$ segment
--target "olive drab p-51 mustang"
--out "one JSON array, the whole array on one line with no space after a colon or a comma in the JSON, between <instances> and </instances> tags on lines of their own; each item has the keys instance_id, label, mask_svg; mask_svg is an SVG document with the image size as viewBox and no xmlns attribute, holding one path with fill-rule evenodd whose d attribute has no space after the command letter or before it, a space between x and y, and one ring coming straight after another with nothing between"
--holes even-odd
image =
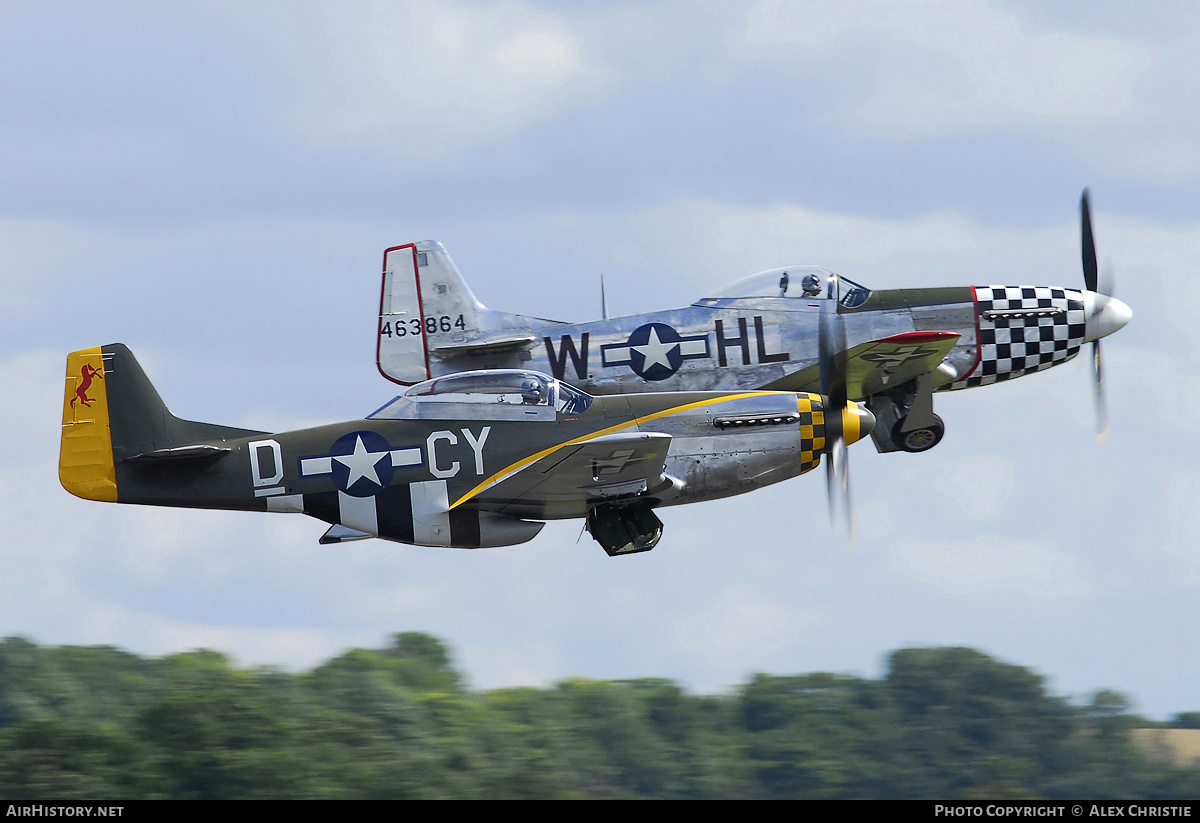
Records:
<instances>
[{"instance_id":1,"label":"olive drab p-51 mustang","mask_svg":"<svg viewBox=\"0 0 1200 823\"><path fill-rule=\"evenodd\" d=\"M304 513L331 524L321 543L375 537L424 546L471 548L511 545L530 540L551 519L585 518L589 531L611 556L650 550L661 537L662 524L652 509L736 495L808 472L828 453L832 491L845 486L845 447L868 434L876 423L871 413L845 398L835 357L825 365L832 397L811 393L749 391L654 393L596 398L559 380L528 370L474 371L420 382L363 419L283 433L270 433L182 420L169 412L128 347L117 343L68 355L59 475L65 489L85 499L166 506Z\"/></svg>"},{"instance_id":2,"label":"olive drab p-51 mustang","mask_svg":"<svg viewBox=\"0 0 1200 823\"><path fill-rule=\"evenodd\" d=\"M774 269L742 279L686 308L608 319L575 325L489 310L478 301L440 244L429 241L390 248L385 252L377 347L377 364L383 376L404 385L467 369L520 367L540 370L593 394L761 389L823 392L831 355L841 359L847 397L865 403L880 421L871 434L878 451L923 451L939 443L945 427L933 410L933 393L986 385L1037 372L1070 360L1085 343L1092 342L1098 428L1107 430L1100 376L1099 340L1123 327L1132 316L1128 306L1111 296L1111 283L1100 285L1086 190L1081 200L1084 288L1003 285L873 290L822 268L800 266Z\"/></svg>"}]
</instances>

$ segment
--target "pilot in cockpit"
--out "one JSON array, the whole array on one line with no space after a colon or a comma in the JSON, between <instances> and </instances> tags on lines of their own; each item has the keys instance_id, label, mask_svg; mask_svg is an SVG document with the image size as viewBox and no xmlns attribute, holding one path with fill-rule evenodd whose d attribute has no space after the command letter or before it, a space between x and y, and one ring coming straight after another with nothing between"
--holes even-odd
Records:
<instances>
[{"instance_id":1,"label":"pilot in cockpit","mask_svg":"<svg viewBox=\"0 0 1200 823\"><path fill-rule=\"evenodd\" d=\"M823 290L823 286L818 275L814 273L809 273L802 279L802 286L805 297L814 298L820 296Z\"/></svg>"},{"instance_id":2,"label":"pilot in cockpit","mask_svg":"<svg viewBox=\"0 0 1200 823\"><path fill-rule=\"evenodd\" d=\"M545 392L545 388L541 382L531 378L526 378L521 385L521 394L524 404L529 405L539 405L546 402Z\"/></svg>"}]
</instances>

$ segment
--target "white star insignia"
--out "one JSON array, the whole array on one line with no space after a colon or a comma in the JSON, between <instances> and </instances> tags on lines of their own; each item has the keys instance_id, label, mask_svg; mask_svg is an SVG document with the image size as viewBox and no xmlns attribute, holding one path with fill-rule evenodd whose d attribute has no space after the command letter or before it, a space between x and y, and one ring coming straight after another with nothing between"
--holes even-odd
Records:
<instances>
[{"instance_id":1,"label":"white star insignia","mask_svg":"<svg viewBox=\"0 0 1200 823\"><path fill-rule=\"evenodd\" d=\"M349 455L334 455L333 459L341 463L351 470L346 485L347 490L359 479L366 478L375 484L383 486L374 467L382 459L387 456L389 452L368 452L360 435L356 440L354 452Z\"/></svg>"},{"instance_id":2,"label":"white star insignia","mask_svg":"<svg viewBox=\"0 0 1200 823\"><path fill-rule=\"evenodd\" d=\"M630 347L642 354L645 360L642 369L643 373L656 365L662 365L668 369L672 368L668 355L679 346L679 342L669 343L663 343L657 335L657 329L652 327L647 344Z\"/></svg>"}]
</instances>

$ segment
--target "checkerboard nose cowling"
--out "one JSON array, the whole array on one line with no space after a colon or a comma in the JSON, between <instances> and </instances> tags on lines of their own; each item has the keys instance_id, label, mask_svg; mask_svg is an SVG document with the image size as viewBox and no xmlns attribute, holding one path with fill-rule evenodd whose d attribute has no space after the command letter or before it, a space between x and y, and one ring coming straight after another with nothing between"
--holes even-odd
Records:
<instances>
[{"instance_id":1,"label":"checkerboard nose cowling","mask_svg":"<svg viewBox=\"0 0 1200 823\"><path fill-rule=\"evenodd\" d=\"M1085 340L1088 327L1083 291L1056 287L1006 286L974 287L978 329L978 360L974 369L962 380L956 382L955 387L986 385L1048 368L1073 358Z\"/></svg>"}]
</instances>

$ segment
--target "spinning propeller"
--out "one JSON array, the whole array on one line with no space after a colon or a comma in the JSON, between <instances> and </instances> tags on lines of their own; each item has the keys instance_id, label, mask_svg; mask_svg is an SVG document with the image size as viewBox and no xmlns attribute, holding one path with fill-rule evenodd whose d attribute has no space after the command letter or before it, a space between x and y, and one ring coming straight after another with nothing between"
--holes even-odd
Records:
<instances>
[{"instance_id":1,"label":"spinning propeller","mask_svg":"<svg viewBox=\"0 0 1200 823\"><path fill-rule=\"evenodd\" d=\"M1106 442L1110 429L1103 390L1100 338L1112 333L1124 326L1133 314L1127 305L1113 297L1114 277L1111 267L1106 266L1103 285L1099 284L1099 272L1090 212L1089 191L1084 189L1080 202L1082 263L1086 290L1084 294L1086 321L1085 341L1091 341L1093 349L1092 371L1098 442Z\"/></svg>"},{"instance_id":2,"label":"spinning propeller","mask_svg":"<svg viewBox=\"0 0 1200 823\"><path fill-rule=\"evenodd\" d=\"M848 473L848 458L846 428L851 425L857 428L851 443L871 432L875 421L869 411L849 401L847 383L847 351L844 318L837 311L837 303L832 301L820 312L818 339L821 392L827 399L824 416L826 433L827 485L831 524L836 528L837 510L841 508L849 542L853 546L853 518Z\"/></svg>"}]
</instances>

